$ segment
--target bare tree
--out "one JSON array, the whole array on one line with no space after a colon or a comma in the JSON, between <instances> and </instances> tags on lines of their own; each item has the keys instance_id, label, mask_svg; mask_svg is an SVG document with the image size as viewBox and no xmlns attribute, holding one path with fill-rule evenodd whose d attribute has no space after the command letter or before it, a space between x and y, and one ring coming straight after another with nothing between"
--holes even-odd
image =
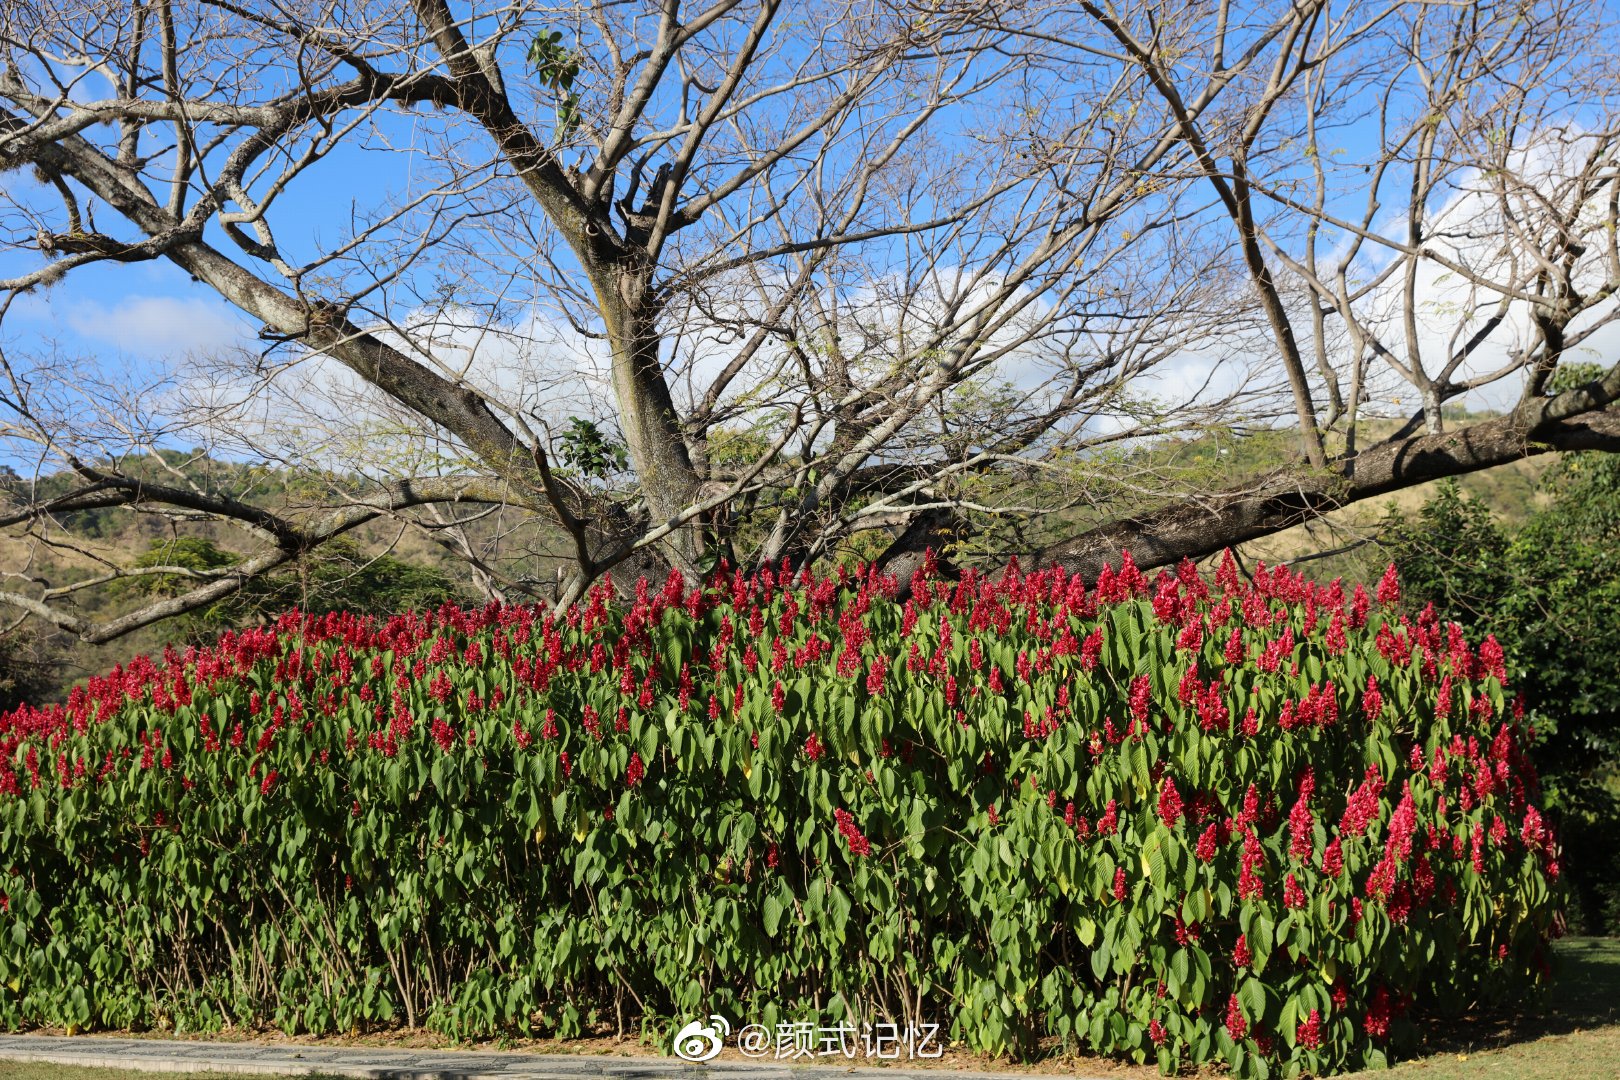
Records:
<instances>
[{"instance_id":1,"label":"bare tree","mask_svg":"<svg viewBox=\"0 0 1620 1080\"><path fill-rule=\"evenodd\" d=\"M1615 447L1620 367L1585 388L1549 398L1546 376L1612 318L1616 282L1613 66L1569 59L1608 40L1575 4L1389 3L932 3L493 4L146 0L124 6L15 2L0 17L0 169L34 172L6 189L7 298L52 288L83 269L165 260L262 326L263 354L219 357L98 426L39 343L6 341L8 437L41 477L64 467L79 478L68 492L15 483L9 524L39 543L62 543L61 513L96 504L234 521L250 533L251 558L180 596L96 625L64 608L62 587L33 581L0 599L94 641L204 603L362 523L387 518L429 533L475 563L487 589L569 603L599 575L655 563L684 569L870 554L902 572L925 548L983 532L982 557L1014 546L1091 572L1124 545L1146 564L1200 555L1396 487L1550 448ZM131 470L179 432L325 477L346 463L322 499L270 509ZM1178 489L1151 451L1216 424L1256 431L1278 423L1298 431L1298 458L1220 492ZM507 573L466 539L467 510L544 520L549 542L530 554L567 574ZM1447 432L1444 402L1518 377L1525 393L1509 415ZM306 193L337 175L353 178L343 236L316 244ZM1413 422L1364 449L1369 428L1397 378L1420 402ZM1437 345L1430 278L1440 266L1466 291ZM325 437L301 461L277 434L315 413Z\"/></svg>"},{"instance_id":2,"label":"bare tree","mask_svg":"<svg viewBox=\"0 0 1620 1080\"><path fill-rule=\"evenodd\" d=\"M1262 536L1358 500L1549 450L1620 449L1620 364L1590 346L1603 341L1612 354L1620 272L1615 240L1620 183L1612 21L1576 3L1359 4L1306 0L1282 24L1261 22L1223 2L1203 19L1166 18L1163 4L1080 6L1108 43L1087 39L1078 50L1111 48L1143 69L1190 151L1186 174L1208 185L1268 326L1266 346L1286 380L1296 417L1300 462L1238 489L1120 521L1052 545L1044 554L1078 568L1094 569L1122 543L1153 564ZM1500 417L1451 428L1443 411L1447 403L1480 391L1518 385L1517 397ZM1597 358L1607 367L1599 379L1555 397L1545 391L1558 365ZM1407 401L1417 402L1408 420L1366 447L1366 434ZM1268 58L1234 75L1231 61L1264 41ZM1219 111L1191 109L1219 88L1228 98Z\"/></svg>"}]
</instances>

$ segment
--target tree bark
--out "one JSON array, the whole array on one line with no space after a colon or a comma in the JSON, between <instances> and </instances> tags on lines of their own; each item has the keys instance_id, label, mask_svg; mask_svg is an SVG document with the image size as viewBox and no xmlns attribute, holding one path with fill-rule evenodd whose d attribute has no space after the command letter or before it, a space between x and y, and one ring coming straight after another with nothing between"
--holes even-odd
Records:
<instances>
[{"instance_id":1,"label":"tree bark","mask_svg":"<svg viewBox=\"0 0 1620 1080\"><path fill-rule=\"evenodd\" d=\"M955 566L943 549L965 530L966 524L961 515L949 509L937 508L918 513L874 562L885 572L894 575L898 581L901 599L909 598L911 576L923 566L927 552L932 552L943 574L954 578Z\"/></svg>"},{"instance_id":2,"label":"tree bark","mask_svg":"<svg viewBox=\"0 0 1620 1080\"><path fill-rule=\"evenodd\" d=\"M653 526L673 521L694 502L702 480L693 465L660 354L662 340L656 326L656 312L647 310L649 289L645 275L627 267L601 269L592 274L611 349L611 375L621 428ZM664 547L683 570L693 571L703 548L699 527L696 522L673 531Z\"/></svg>"}]
</instances>

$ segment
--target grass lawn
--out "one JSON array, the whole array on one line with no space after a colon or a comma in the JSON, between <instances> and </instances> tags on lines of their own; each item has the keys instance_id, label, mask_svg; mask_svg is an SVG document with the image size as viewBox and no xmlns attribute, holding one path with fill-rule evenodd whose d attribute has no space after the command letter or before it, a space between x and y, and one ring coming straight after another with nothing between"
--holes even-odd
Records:
<instances>
[{"instance_id":1,"label":"grass lawn","mask_svg":"<svg viewBox=\"0 0 1620 1080\"><path fill-rule=\"evenodd\" d=\"M1585 1080L1602 1077L1620 1077L1620 939L1573 938L1557 946L1562 970L1535 1016L1516 1021L1504 1019L1471 1020L1447 1030L1435 1030L1423 1056L1400 1064L1390 1072L1354 1074L1344 1080L1372 1080L1375 1076L1392 1080ZM122 1080L133 1075L174 1080L237 1080L241 1073L133 1074L126 1070L32 1063L0 1062L0 1075L9 1080ZM1083 1074L1105 1075L1115 1070L1106 1061L1089 1070L1083 1060L1073 1064ZM994 1062L963 1063L966 1069L996 1069ZM1138 1073L1129 1067L1116 1073ZM1207 1072L1208 1080L1223 1074Z\"/></svg>"},{"instance_id":2,"label":"grass lawn","mask_svg":"<svg viewBox=\"0 0 1620 1080\"><path fill-rule=\"evenodd\" d=\"M1572 938L1558 944L1561 966L1553 985L1534 1016L1515 1023L1478 1021L1434 1033L1427 1055L1404 1062L1388 1073L1354 1073L1358 1080L1379 1076L1399 1080L1585 1080L1602 1077L1620 1077L1620 939Z\"/></svg>"}]
</instances>

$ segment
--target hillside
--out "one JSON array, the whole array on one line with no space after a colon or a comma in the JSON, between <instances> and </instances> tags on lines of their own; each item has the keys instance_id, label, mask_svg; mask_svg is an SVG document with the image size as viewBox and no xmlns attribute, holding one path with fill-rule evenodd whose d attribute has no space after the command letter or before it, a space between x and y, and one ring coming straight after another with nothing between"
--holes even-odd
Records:
<instances>
[{"instance_id":1,"label":"hillside","mask_svg":"<svg viewBox=\"0 0 1620 1080\"><path fill-rule=\"evenodd\" d=\"M546 530L530 517L516 522L495 514L438 532L439 543L419 529L386 518L368 523L244 592L203 610L149 626L102 645L86 645L32 617L0 633L0 702L5 698L8 677L57 697L76 681L140 654L160 652L164 646L211 639L228 626L250 624L291 606L320 611L336 606L381 611L395 607L434 606L445 600L476 604L486 598L468 563L451 549L464 542L488 565L515 576L550 572ZM230 523L127 508L103 508L59 514L25 531L21 526L0 530L0 572L26 579L33 595L102 577L113 567L139 563L209 569L227 565L258 549L253 534ZM165 453L163 461L120 462L124 473L155 482L194 485L198 490L284 513L317 509L363 487L360 479L334 475L296 477L288 471L216 460L197 454ZM183 578L160 576L92 586L68 597L72 612L97 622L131 611L158 596L182 592ZM0 476L2 503L14 507L29 499L48 500L74 489L73 477L59 474L42 477L32 485L12 474Z\"/></svg>"}]
</instances>

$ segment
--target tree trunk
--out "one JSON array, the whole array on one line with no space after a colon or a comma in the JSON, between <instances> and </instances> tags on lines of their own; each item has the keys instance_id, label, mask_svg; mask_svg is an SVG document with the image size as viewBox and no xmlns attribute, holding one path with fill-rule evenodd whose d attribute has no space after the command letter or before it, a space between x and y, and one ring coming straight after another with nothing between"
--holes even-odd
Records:
<instances>
[{"instance_id":1,"label":"tree trunk","mask_svg":"<svg viewBox=\"0 0 1620 1080\"><path fill-rule=\"evenodd\" d=\"M901 600L909 596L911 575L923 566L926 553L932 552L944 577L954 577L956 569L945 550L946 546L956 540L967 527L961 516L949 508L936 508L923 511L913 518L875 562L885 572L894 575L898 581Z\"/></svg>"},{"instance_id":2,"label":"tree trunk","mask_svg":"<svg viewBox=\"0 0 1620 1080\"><path fill-rule=\"evenodd\" d=\"M661 340L655 328L657 312L647 297L650 290L645 271L620 268L599 275L597 289L611 350L611 372L620 425L653 526L675 519L694 502L702 479L694 468L660 357ZM705 546L696 521L674 531L664 546L676 565L693 572Z\"/></svg>"}]
</instances>

